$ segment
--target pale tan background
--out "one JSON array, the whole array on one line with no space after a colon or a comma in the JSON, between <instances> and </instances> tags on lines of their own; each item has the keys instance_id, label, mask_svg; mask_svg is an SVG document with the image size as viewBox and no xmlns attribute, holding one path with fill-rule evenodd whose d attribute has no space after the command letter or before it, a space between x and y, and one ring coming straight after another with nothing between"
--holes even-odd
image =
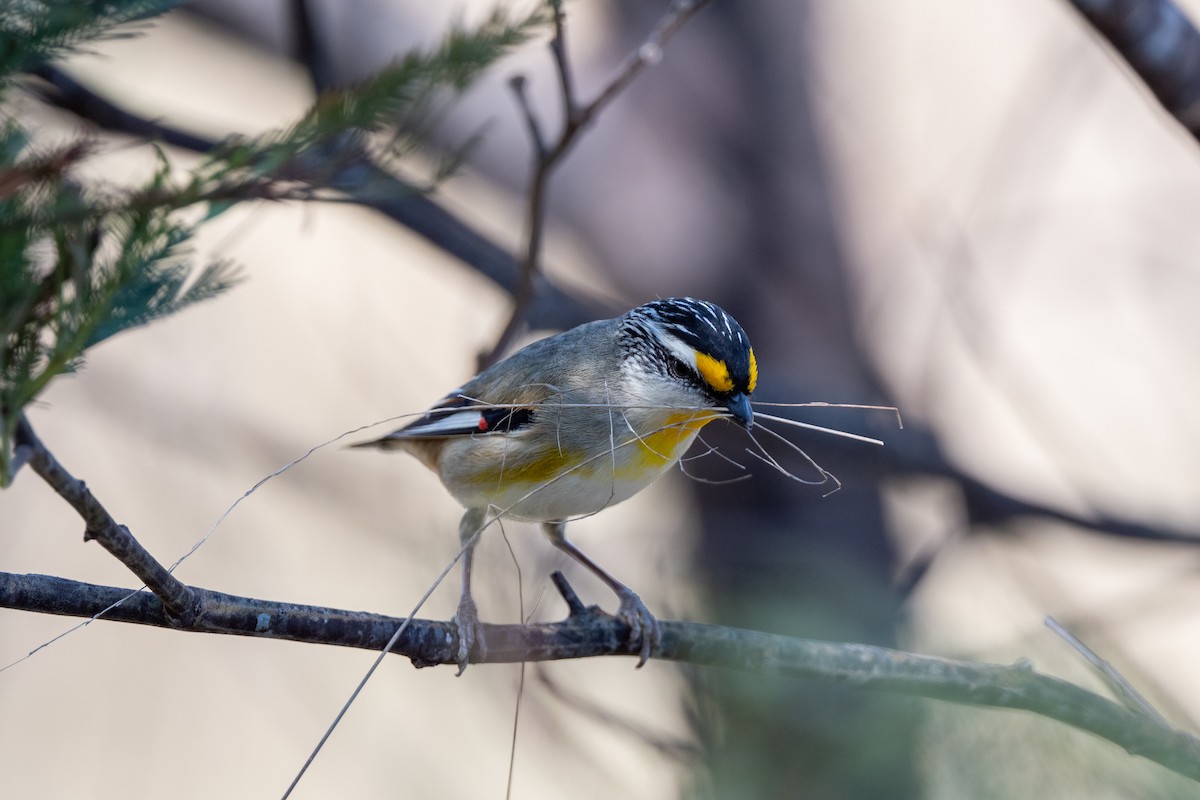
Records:
<instances>
[{"instance_id":1,"label":"pale tan background","mask_svg":"<svg viewBox=\"0 0 1200 800\"><path fill-rule=\"evenodd\" d=\"M823 47L803 80L816 98L865 338L906 415L933 426L956 461L1001 488L1086 514L1092 508L1185 530L1199 530L1199 318L1200 172L1197 145L1173 129L1061 2L841 1L809 6ZM207 228L198 249L243 263L247 281L220 299L97 348L84 373L58 381L30 417L45 442L159 558L181 556L257 480L336 434L391 416L417 411L461 380L505 320L506 297L466 268L373 215L345 207L272 205L230 213ZM366 653L94 623L0 674L0 795L15 797L268 797L280 794L373 657ZM935 481L891 491L906 553L942 540L953 542L912 602L911 649L1005 660L1060 651L1040 627L1044 614L1103 621L1103 646L1182 723L1200 716L1196 674L1200 595L1192 547L1146 547L1041 525L1015 537L963 537L961 521ZM457 507L415 461L331 447L268 484L239 507L178 573L186 581L232 593L403 615L453 554ZM715 53L710 73L694 76L691 94L646 95L615 105L570 159L555 192L563 221L584 214L593 221L585 237L563 222L552 230L549 262L573 279L636 302L658 294L704 293L715 277L685 266L722 244L721 225L737 225L737 210L712 203L687 166L689 139L658 132L671 106L721 98L722 60ZM506 778L518 669L415 670L399 660L384 665L307 776L298 797L438 796L501 796ZM192 17L171 14L134 39L106 43L71 66L130 106L210 135L263 130L296 117L311 100L298 68ZM642 742L530 691L516 752L515 797L672 797L681 772ZM663 616L695 616L688 572L689 492L703 489L674 476L623 506L575 526L577 542L633 585ZM447 138L495 120L477 165L438 196L504 244L518 243L526 144L503 77L523 69L551 108L553 82L543 50L533 45L467 97L444 127ZM97 547L80 542L81 522L27 470L0 498L2 568L129 586L129 576ZM665 734L686 736L677 672L667 665L610 660L553 666L556 679ZM364 62L434 36L447 15L363 2L360 16L328 6L330 24L361 47ZM605 3L572 4L572 45L587 92L616 62ZM480 598L486 619L516 619L515 572L502 540L494 535L481 547ZM0 664L8 664L73 624L66 619L0 612ZM557 562L531 528L506 525L523 567L527 607ZM116 141L93 168L113 180L148 169L145 147ZM929 796L957 796L945 742L930 735ZM26 107L24 123L50 137L74 127L73 120ZM458 585L452 578L422 614L449 617ZM1046 655L1037 664L1089 682L1070 656ZM573 572L587 598L609 604L604 588ZM586 236L610 243L620 257L604 263ZM540 613L562 614L557 599L545 596ZM248 19L267 35L278 20Z\"/></svg>"}]
</instances>

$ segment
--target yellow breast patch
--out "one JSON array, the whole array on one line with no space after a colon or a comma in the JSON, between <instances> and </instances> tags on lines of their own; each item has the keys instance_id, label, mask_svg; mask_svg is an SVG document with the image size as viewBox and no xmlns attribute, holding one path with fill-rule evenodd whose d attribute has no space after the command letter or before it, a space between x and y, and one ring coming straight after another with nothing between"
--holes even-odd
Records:
<instances>
[{"instance_id":1,"label":"yellow breast patch","mask_svg":"<svg viewBox=\"0 0 1200 800\"><path fill-rule=\"evenodd\" d=\"M666 417L659 429L636 437L627 429L624 436L616 439L614 452L587 457L580 451L566 451L550 448L537 459L500 458L490 463L480 464L478 469L462 477L471 483L482 488L518 485L534 487L552 482L567 475L586 476L602 476L609 480L614 477L619 480L636 481L648 473L656 474L679 458L701 427L722 415L714 411L686 411Z\"/></svg>"},{"instance_id":2,"label":"yellow breast patch","mask_svg":"<svg viewBox=\"0 0 1200 800\"><path fill-rule=\"evenodd\" d=\"M681 450L689 446L695 433L706 424L721 415L714 412L701 411L683 413L671 416L660 429L648 434L638 437L636 456L628 466L628 470L635 471L650 469L659 469L682 456Z\"/></svg>"}]
</instances>

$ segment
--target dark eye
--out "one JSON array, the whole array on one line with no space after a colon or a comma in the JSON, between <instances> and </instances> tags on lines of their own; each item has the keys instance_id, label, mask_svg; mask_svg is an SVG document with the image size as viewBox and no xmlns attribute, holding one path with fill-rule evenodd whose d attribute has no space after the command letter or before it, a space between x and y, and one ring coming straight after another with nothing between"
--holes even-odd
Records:
<instances>
[{"instance_id":1,"label":"dark eye","mask_svg":"<svg viewBox=\"0 0 1200 800\"><path fill-rule=\"evenodd\" d=\"M694 371L689 368L682 360L673 356L669 356L666 362L666 366L668 374L679 379L689 381L694 380Z\"/></svg>"}]
</instances>

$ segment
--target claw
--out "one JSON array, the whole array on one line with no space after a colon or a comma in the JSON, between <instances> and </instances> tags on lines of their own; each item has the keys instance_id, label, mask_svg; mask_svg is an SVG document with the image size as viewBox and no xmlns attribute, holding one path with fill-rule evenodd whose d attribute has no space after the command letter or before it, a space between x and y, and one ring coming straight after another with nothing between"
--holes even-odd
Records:
<instances>
[{"instance_id":1,"label":"claw","mask_svg":"<svg viewBox=\"0 0 1200 800\"><path fill-rule=\"evenodd\" d=\"M460 600L459 606L453 620L457 628L458 636L458 650L456 659L459 669L455 676L461 676L467 667L470 654L472 649L476 647L480 656L486 654L486 644L475 603L469 595L464 595Z\"/></svg>"},{"instance_id":2,"label":"claw","mask_svg":"<svg viewBox=\"0 0 1200 800\"><path fill-rule=\"evenodd\" d=\"M630 627L630 642L640 642L638 668L643 667L653 652L661 647L662 639L659 623L637 594L627 588L617 592L620 602L616 617Z\"/></svg>"},{"instance_id":3,"label":"claw","mask_svg":"<svg viewBox=\"0 0 1200 800\"><path fill-rule=\"evenodd\" d=\"M584 566L613 589L620 601L616 617L630 627L629 642L640 642L638 669L645 664L653 652L661 647L661 631L657 621L636 593L614 578L567 540L565 536L565 521L543 523L543 531L553 545Z\"/></svg>"}]
</instances>

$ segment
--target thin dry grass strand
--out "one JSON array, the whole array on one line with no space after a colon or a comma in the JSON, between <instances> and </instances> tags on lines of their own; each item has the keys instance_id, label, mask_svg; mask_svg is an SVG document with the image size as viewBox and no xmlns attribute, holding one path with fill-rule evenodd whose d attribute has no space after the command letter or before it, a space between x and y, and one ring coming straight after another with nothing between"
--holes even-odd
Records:
<instances>
[{"instance_id":1,"label":"thin dry grass strand","mask_svg":"<svg viewBox=\"0 0 1200 800\"><path fill-rule=\"evenodd\" d=\"M821 496L828 496L841 488L841 483L838 478L819 464L801 448L778 433L764 426L760 426L759 430L785 445L799 455L822 476L820 480L807 479L801 477L784 467L766 450L752 431L747 433L758 450L747 448L746 452L752 456L760 459L787 477L795 481L806 485L821 486L832 480L835 487Z\"/></svg>"},{"instance_id":2,"label":"thin dry grass strand","mask_svg":"<svg viewBox=\"0 0 1200 800\"><path fill-rule=\"evenodd\" d=\"M617 461L615 437L615 423L613 417L613 406L607 380L604 387L609 427L609 448L611 464L610 503L616 494L616 481ZM632 432L632 426L630 426L623 410L620 415ZM609 503L604 505L607 507Z\"/></svg>"},{"instance_id":3,"label":"thin dry grass strand","mask_svg":"<svg viewBox=\"0 0 1200 800\"><path fill-rule=\"evenodd\" d=\"M833 403L822 401L813 401L801 403L761 402L755 401L751 405L762 407L785 408L830 408L887 411L894 412L899 430L904 428L900 410L894 406L867 404Z\"/></svg>"},{"instance_id":4,"label":"thin dry grass strand","mask_svg":"<svg viewBox=\"0 0 1200 800\"><path fill-rule=\"evenodd\" d=\"M54 644L69 635L89 625L93 622L119 606L138 593L146 589L145 584L138 589L132 591L128 594L91 617L75 624L48 640L40 644L24 655L5 665L0 668L0 674L31 658L40 651Z\"/></svg>"},{"instance_id":5,"label":"thin dry grass strand","mask_svg":"<svg viewBox=\"0 0 1200 800\"><path fill-rule=\"evenodd\" d=\"M561 438L562 434L561 414L560 412L559 418L556 422L556 445L559 457L563 457L563 450ZM559 401L558 406L561 410L562 405L561 396L562 398L561 391L559 394Z\"/></svg>"},{"instance_id":6,"label":"thin dry grass strand","mask_svg":"<svg viewBox=\"0 0 1200 800\"><path fill-rule=\"evenodd\" d=\"M523 660L519 665L518 684L514 706L506 789L506 800L510 800L512 793L513 779L515 768L516 752L521 708L524 694L527 666ZM516 572L519 613L519 619L526 623L526 616L523 589L523 576L519 560L504 527L502 519L498 523L502 537L513 563Z\"/></svg>"},{"instance_id":7,"label":"thin dry grass strand","mask_svg":"<svg viewBox=\"0 0 1200 800\"><path fill-rule=\"evenodd\" d=\"M815 431L879 446L885 445L882 440L848 432L768 414L754 410L753 415L756 421L762 419L799 428Z\"/></svg>"},{"instance_id":8,"label":"thin dry grass strand","mask_svg":"<svg viewBox=\"0 0 1200 800\"><path fill-rule=\"evenodd\" d=\"M512 796L513 778L515 771L516 752L520 717L520 712L524 694L526 680L527 664L523 660L519 665L519 674L516 701L514 707L510 753L505 796L506 800L510 800Z\"/></svg>"},{"instance_id":9,"label":"thin dry grass strand","mask_svg":"<svg viewBox=\"0 0 1200 800\"><path fill-rule=\"evenodd\" d=\"M469 548L474 546L484 530L500 518L494 516L483 525L467 542L463 543L458 552L448 563L398 627L392 637L379 653L339 711L281 797L281 800L287 800L360 693L420 610L465 554Z\"/></svg>"},{"instance_id":10,"label":"thin dry grass strand","mask_svg":"<svg viewBox=\"0 0 1200 800\"><path fill-rule=\"evenodd\" d=\"M720 412L719 408L708 406L676 406L660 404L639 404L602 402L588 403L543 402L539 403L497 403L478 400L466 395L461 395L464 399L476 404L483 409L518 409L561 408L620 409L687 411ZM380 423L374 423L369 426L364 426L361 430ZM421 414L412 414L404 416L418 416ZM730 417L727 413L722 417Z\"/></svg>"},{"instance_id":11,"label":"thin dry grass strand","mask_svg":"<svg viewBox=\"0 0 1200 800\"><path fill-rule=\"evenodd\" d=\"M686 455L678 460L678 465L681 473L690 480L707 485L725 485L740 482L752 478L752 473L747 472L742 475L721 479L706 478L689 472L687 466L687 462L699 460L711 455L721 459L740 470L746 471L747 467L721 452L717 447L710 444L701 435L697 435L697 441L706 449L702 452L691 455Z\"/></svg>"},{"instance_id":12,"label":"thin dry grass strand","mask_svg":"<svg viewBox=\"0 0 1200 800\"><path fill-rule=\"evenodd\" d=\"M690 456L685 455L680 461L692 461L710 455L714 455L740 470L746 470L747 466L720 451L718 447L712 445L704 438L702 433L697 435L697 439L704 447L708 448L705 452Z\"/></svg>"},{"instance_id":13,"label":"thin dry grass strand","mask_svg":"<svg viewBox=\"0 0 1200 800\"><path fill-rule=\"evenodd\" d=\"M632 443L635 441L641 445L644 449L665 461L669 460L669 456L660 452L649 444L646 440L643 435L638 433L629 420L623 409L620 416L626 427L634 438L625 443ZM661 432L675 426L666 426L655 431L650 434ZM615 474L615 450L613 465Z\"/></svg>"},{"instance_id":14,"label":"thin dry grass strand","mask_svg":"<svg viewBox=\"0 0 1200 800\"><path fill-rule=\"evenodd\" d=\"M344 431L336 436L310 448L303 454L263 477L230 504L203 535L182 555L167 568L168 573L172 573L206 543L238 506L269 481L281 475L319 451L345 438L384 424L393 423L402 419L418 416L425 412L419 412L393 416L365 425ZM146 589L144 584L90 617L80 622L38 645L21 657L0 667L1 673L29 659L37 653L73 633L86 627Z\"/></svg>"},{"instance_id":15,"label":"thin dry grass strand","mask_svg":"<svg viewBox=\"0 0 1200 800\"><path fill-rule=\"evenodd\" d=\"M280 476L318 452L346 438L383 425L392 424L402 420L422 416L426 411L395 415L344 431L331 438L309 448L305 453L282 466L259 480L239 497L219 516L206 533L168 568L168 572L172 572L184 561L190 557L211 538L215 532L242 502L246 500L268 482Z\"/></svg>"},{"instance_id":16,"label":"thin dry grass strand","mask_svg":"<svg viewBox=\"0 0 1200 800\"><path fill-rule=\"evenodd\" d=\"M242 502L246 500L268 482L281 475L306 460L315 453L347 437L386 423L390 423L409 416L416 416L416 414L393 416L392 417L345 431L321 443L310 448L303 454L263 477L234 501L217 519L203 536L192 545L188 551L181 556L168 568L168 572L172 572L209 540L215 532Z\"/></svg>"},{"instance_id":17,"label":"thin dry grass strand","mask_svg":"<svg viewBox=\"0 0 1200 800\"><path fill-rule=\"evenodd\" d=\"M1051 616L1045 616L1044 625L1061 638L1097 671L1124 707L1136 714L1140 715L1167 729L1171 728L1170 724L1154 706L1110 663L1104 659Z\"/></svg>"}]
</instances>

